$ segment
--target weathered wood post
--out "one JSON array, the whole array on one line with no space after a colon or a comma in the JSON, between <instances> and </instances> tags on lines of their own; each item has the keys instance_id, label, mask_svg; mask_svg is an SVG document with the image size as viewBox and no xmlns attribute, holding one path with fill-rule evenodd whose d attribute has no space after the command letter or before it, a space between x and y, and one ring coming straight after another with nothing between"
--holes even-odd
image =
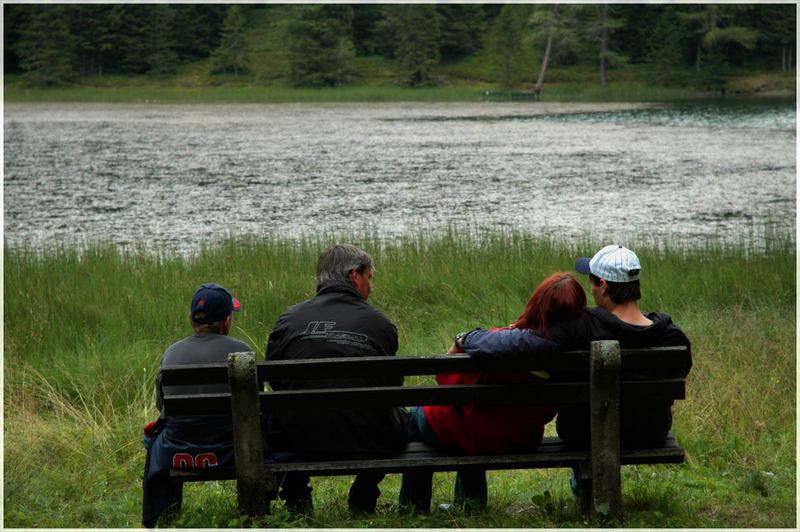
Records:
<instances>
[{"instance_id":1,"label":"weathered wood post","mask_svg":"<svg viewBox=\"0 0 800 532\"><path fill-rule=\"evenodd\" d=\"M241 512L254 517L262 516L269 513L269 499L268 493L270 489L263 465L263 455L257 372L254 353L250 352L229 353L228 360L228 379L231 391L231 407L234 429L234 444L237 484L238 505Z\"/></svg>"},{"instance_id":2,"label":"weathered wood post","mask_svg":"<svg viewBox=\"0 0 800 532\"><path fill-rule=\"evenodd\" d=\"M602 516L618 519L622 519L620 460L620 446L619 379L621 364L620 345L615 339L591 342L590 359L590 414L592 490L590 517Z\"/></svg>"}]
</instances>

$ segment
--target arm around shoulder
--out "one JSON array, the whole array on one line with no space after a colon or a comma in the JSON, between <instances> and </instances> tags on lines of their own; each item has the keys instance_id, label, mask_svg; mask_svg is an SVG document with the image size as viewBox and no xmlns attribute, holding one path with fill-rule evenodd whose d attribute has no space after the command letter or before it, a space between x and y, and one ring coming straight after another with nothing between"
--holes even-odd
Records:
<instances>
[{"instance_id":1,"label":"arm around shoulder","mask_svg":"<svg viewBox=\"0 0 800 532\"><path fill-rule=\"evenodd\" d=\"M487 330L478 328L468 333L461 338L461 348L465 353L475 356L489 356L508 357L529 356L533 354L547 353L559 350L557 344L542 337L528 329Z\"/></svg>"}]
</instances>

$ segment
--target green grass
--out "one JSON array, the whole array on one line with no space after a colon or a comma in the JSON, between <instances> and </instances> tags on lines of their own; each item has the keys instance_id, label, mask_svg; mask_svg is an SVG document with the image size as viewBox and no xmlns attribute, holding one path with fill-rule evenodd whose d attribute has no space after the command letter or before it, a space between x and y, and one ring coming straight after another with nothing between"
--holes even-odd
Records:
<instances>
[{"instance_id":1,"label":"green grass","mask_svg":"<svg viewBox=\"0 0 800 532\"><path fill-rule=\"evenodd\" d=\"M497 84L485 84L412 89L384 84L333 88L307 89L276 86L265 86L238 82L215 87L202 86L196 87L167 86L71 87L35 88L5 87L5 102L94 102L117 103L222 102L261 103L351 102L483 102L482 90L505 90ZM576 84L564 83L549 87L542 95L541 101L658 101L688 98L696 98L698 94L681 89L625 85L588 87Z\"/></svg>"},{"instance_id":2,"label":"green grass","mask_svg":"<svg viewBox=\"0 0 800 532\"><path fill-rule=\"evenodd\" d=\"M161 354L170 343L188 335L188 301L201 282L218 281L240 298L245 309L234 317L233 333L262 353L271 327L285 307L313 295L316 256L335 241L348 241L372 252L377 264L371 301L398 324L401 354L442 353L456 332L474 327L504 325L515 319L536 284L554 270L569 270L576 256L588 256L604 243L581 241L566 243L512 233L481 235L453 232L420 234L385 243L372 234L299 240L236 238L187 258L141 252L122 252L109 243L83 249L57 248L44 252L4 248L4 527L136 527L141 516L141 481L144 453L140 438L142 426L155 417L153 385ZM693 341L694 364L685 401L676 403L674 432L688 454L684 465L625 467L622 475L626 527L795 527L795 486L796 308L794 235L764 235L734 246L711 242L701 249L686 250L674 242L630 242L645 266L642 309L668 311ZM345 508L349 477L313 479L316 513L310 518L292 518L279 504L260 527L380 527L403 528L452 527L586 527L567 487L568 470L559 470L490 472L489 479L490 509L479 514L447 513L418 518L393 513L400 477L390 474L384 482L376 516L352 517ZM236 514L234 483L218 482L187 486L184 514L174 525L200 528L254 525ZM435 477L434 503L449 501L454 474L442 472Z\"/></svg>"},{"instance_id":3,"label":"green grass","mask_svg":"<svg viewBox=\"0 0 800 532\"><path fill-rule=\"evenodd\" d=\"M135 103L196 102L282 103L327 102L403 102L482 101L480 89L469 87L458 87L411 89L394 86L356 86L337 88L306 89L239 83L216 87L161 87L157 86L117 87L67 87L35 89L7 87L5 93L5 102L82 102Z\"/></svg>"},{"instance_id":4,"label":"green grass","mask_svg":"<svg viewBox=\"0 0 800 532\"><path fill-rule=\"evenodd\" d=\"M114 102L137 103L176 102L263 102L275 103L298 102L459 102L483 101L481 92L485 90L530 90L538 75L538 68L531 68L508 88L503 84L498 68L482 54L441 66L436 88L408 88L398 85L399 71L394 62L378 56L357 57L354 62L355 74L350 82L339 87L316 89L291 87L287 82L285 60L273 57L266 51L258 57L266 63L236 77L232 75L210 74L207 60L186 65L170 78L108 76L85 79L73 85L44 88L27 87L23 75L7 75L4 79L4 102ZM682 99L714 94L713 89L725 85L729 94L795 94L797 77L792 73L737 70L715 77L682 69L657 69L644 65L608 70L609 86L601 87L596 67L583 65L549 68L541 96L542 101L658 101Z\"/></svg>"}]
</instances>

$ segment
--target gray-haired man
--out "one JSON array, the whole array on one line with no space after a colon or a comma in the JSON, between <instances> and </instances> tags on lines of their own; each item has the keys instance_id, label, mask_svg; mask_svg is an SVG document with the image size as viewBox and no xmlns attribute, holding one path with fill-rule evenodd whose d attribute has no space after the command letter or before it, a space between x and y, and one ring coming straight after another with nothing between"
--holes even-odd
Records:
<instances>
[{"instance_id":1,"label":"gray-haired man","mask_svg":"<svg viewBox=\"0 0 800 532\"><path fill-rule=\"evenodd\" d=\"M371 292L371 279L374 268L373 259L365 252L352 245L336 245L320 254L317 269L317 291L315 297L291 307L281 315L270 335L266 353L266 360L294 360L298 359L367 356L394 356L398 347L397 328L386 316L366 301ZM404 408L376 408L372 409L275 413L269 418L269 442L277 452L290 452L304 458L347 457L371 457L395 454L403 450L406 446L408 414ZM316 387L366 387L402 385L403 377L316 380L312 382L296 380L269 381L274 390L302 389L312 385ZM384 474L364 474L357 476L351 488L348 501L350 509L373 513L379 493L378 485ZM291 510L307 512L312 509L309 476L288 473L282 480L280 495Z\"/></svg>"}]
</instances>

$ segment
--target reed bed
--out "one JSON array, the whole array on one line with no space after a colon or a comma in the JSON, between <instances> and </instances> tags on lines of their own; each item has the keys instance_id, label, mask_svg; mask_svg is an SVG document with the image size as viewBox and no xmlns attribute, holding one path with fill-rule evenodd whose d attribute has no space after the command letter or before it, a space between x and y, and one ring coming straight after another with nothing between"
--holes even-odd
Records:
<instances>
[{"instance_id":1,"label":"reed bed","mask_svg":"<svg viewBox=\"0 0 800 532\"><path fill-rule=\"evenodd\" d=\"M161 354L168 345L188 335L188 303L198 284L219 281L243 302L244 310L235 315L233 333L262 354L272 325L287 306L313 296L315 264L320 251L336 242L350 242L371 252L377 263L371 302L394 320L400 333L400 354L443 353L456 332L477 327L501 326L514 321L536 284L555 270L570 270L576 256L588 256L605 243L592 241L562 242L516 233L479 234L448 231L438 234L421 233L389 242L369 233L284 240L279 238L238 237L188 256L121 250L111 244L95 244L82 249L59 247L43 251L4 248L4 527L130 527L139 526L144 452L140 438L143 425L156 417L153 386ZM796 245L793 235L767 235L733 244L713 242L699 249L687 249L675 242L629 243L644 263L642 310L661 310L671 314L692 340L695 364L688 381L688 399L676 404L674 432L688 454L685 465L625 467L623 475L626 527L795 527ZM347 477L313 479L316 513L309 518L290 516L279 504L265 520L254 524L236 514L234 483L222 482L187 486L184 514L175 524L190 527L262 526L271 527L586 527L569 494L566 470L490 472L490 509L479 514L443 513L421 518L393 514L400 477L391 474L384 482L376 516L351 516L346 507ZM449 501L454 474L436 474L434 502Z\"/></svg>"}]
</instances>

